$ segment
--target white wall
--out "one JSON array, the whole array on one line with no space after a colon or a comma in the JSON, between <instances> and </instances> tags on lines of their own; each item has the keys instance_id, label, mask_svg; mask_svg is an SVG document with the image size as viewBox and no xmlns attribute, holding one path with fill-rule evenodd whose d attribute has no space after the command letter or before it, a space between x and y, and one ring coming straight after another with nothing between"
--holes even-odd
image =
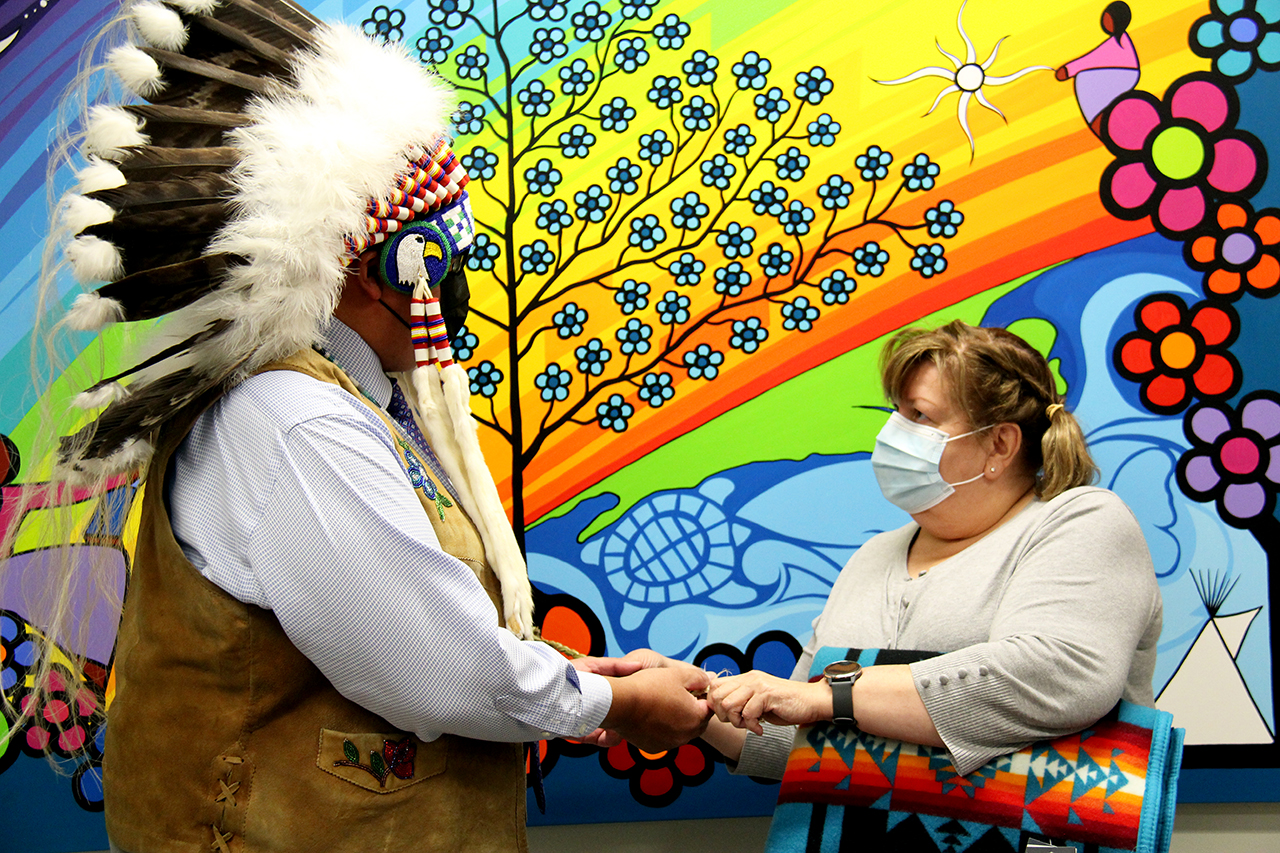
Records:
<instances>
[{"instance_id":1,"label":"white wall","mask_svg":"<svg viewBox=\"0 0 1280 853\"><path fill-rule=\"evenodd\" d=\"M757 853L763 849L768 829L768 817L533 827L529 830L529 853L694 853L698 851L724 851L728 853ZM1187 804L1178 807L1171 853L1275 853L1280 850L1280 804Z\"/></svg>"}]
</instances>

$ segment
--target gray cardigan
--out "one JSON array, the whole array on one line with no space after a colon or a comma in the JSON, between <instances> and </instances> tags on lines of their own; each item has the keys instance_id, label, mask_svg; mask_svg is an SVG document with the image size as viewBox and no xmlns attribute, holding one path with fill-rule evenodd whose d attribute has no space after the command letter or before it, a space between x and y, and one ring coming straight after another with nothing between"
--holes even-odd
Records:
<instances>
[{"instance_id":1,"label":"gray cardigan","mask_svg":"<svg viewBox=\"0 0 1280 853\"><path fill-rule=\"evenodd\" d=\"M1161 597L1147 547L1135 517L1116 495L1104 489L1080 486L1046 502L1035 500L1002 527L912 581L907 574L907 551L918 527L915 523L873 537L854 554L838 578L791 678L806 681L814 652L823 646L928 650L948 653L910 665L916 687L959 773L968 773L995 757L1031 743L1084 729L1121 699L1153 706L1152 678L1162 617ZM792 727L768 727L765 736L748 735L736 772L779 779L795 732Z\"/></svg>"}]
</instances>

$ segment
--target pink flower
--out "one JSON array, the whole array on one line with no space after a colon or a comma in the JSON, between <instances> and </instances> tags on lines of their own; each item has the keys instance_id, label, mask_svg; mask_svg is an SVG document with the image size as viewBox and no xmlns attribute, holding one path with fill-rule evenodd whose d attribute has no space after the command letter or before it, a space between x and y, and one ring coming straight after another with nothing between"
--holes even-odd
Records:
<instances>
[{"instance_id":1,"label":"pink flower","mask_svg":"<svg viewBox=\"0 0 1280 853\"><path fill-rule=\"evenodd\" d=\"M1258 190L1265 175L1265 152L1255 136L1234 127L1240 109L1233 89L1222 89L1208 74L1197 72L1180 78L1167 91L1163 102L1147 92L1135 91L1120 98L1110 110L1103 125L1103 139L1116 158L1103 174L1101 185L1102 202L1114 216L1131 221L1150 216L1158 231L1177 240L1204 223L1212 202L1229 197L1248 197Z\"/></svg>"}]
</instances>

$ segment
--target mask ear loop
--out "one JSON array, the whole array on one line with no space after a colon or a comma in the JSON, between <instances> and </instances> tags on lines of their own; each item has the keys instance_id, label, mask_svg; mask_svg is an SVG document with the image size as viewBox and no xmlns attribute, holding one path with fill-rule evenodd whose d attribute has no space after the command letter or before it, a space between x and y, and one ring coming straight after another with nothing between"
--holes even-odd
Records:
<instances>
[{"instance_id":1,"label":"mask ear loop","mask_svg":"<svg viewBox=\"0 0 1280 853\"><path fill-rule=\"evenodd\" d=\"M477 426L471 412L469 379L464 369L454 361L438 299L431 296L429 283L423 274L416 284L411 302L412 334L417 366L412 376L420 411L435 451L455 487L455 496L466 508L482 538L488 562L496 574L502 590L504 624L519 638L533 639L533 598L526 565L479 444Z\"/></svg>"}]
</instances>

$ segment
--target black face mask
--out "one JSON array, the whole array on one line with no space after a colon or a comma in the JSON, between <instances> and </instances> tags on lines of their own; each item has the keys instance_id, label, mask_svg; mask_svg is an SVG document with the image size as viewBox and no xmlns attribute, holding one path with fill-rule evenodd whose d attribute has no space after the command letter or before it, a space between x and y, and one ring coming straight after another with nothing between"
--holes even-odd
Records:
<instances>
[{"instance_id":1,"label":"black face mask","mask_svg":"<svg viewBox=\"0 0 1280 853\"><path fill-rule=\"evenodd\" d=\"M450 340L454 339L465 322L468 313L470 292L467 282L464 263L456 263L463 258L458 258L455 262L457 270L451 268L439 285L439 299L441 311Z\"/></svg>"}]
</instances>

